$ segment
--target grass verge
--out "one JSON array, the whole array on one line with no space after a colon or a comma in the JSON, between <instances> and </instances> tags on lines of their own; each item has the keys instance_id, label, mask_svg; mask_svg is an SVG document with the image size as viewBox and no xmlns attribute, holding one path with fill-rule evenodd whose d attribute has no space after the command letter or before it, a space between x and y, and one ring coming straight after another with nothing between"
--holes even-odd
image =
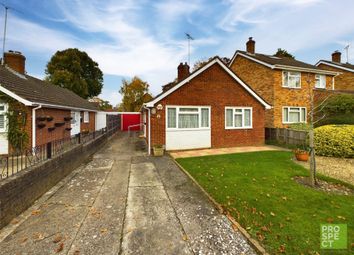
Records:
<instances>
[{"instance_id":1,"label":"grass verge","mask_svg":"<svg viewBox=\"0 0 354 255\"><path fill-rule=\"evenodd\" d=\"M267 152L258 152L187 158L176 159L182 165L215 200L219 203L256 239L262 244L269 253L274 254L282 253L291 254L319 254L324 252L320 248L320 224L335 223L348 224L348 249L335 251L329 254L352 254L353 250L352 243L354 243L354 196L335 195L316 190L300 185L291 178L295 176L308 176L308 170L296 164L291 160L292 152L265 151Z\"/></svg>"}]
</instances>

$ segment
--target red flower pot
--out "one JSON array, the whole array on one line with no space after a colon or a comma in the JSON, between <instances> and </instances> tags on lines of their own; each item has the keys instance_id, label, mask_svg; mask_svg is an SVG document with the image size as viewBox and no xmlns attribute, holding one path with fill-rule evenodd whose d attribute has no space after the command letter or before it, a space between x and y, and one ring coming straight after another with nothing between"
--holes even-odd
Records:
<instances>
[{"instance_id":1,"label":"red flower pot","mask_svg":"<svg viewBox=\"0 0 354 255\"><path fill-rule=\"evenodd\" d=\"M294 154L296 155L295 156L298 161L303 161L307 162L309 158L309 154L306 152L298 152Z\"/></svg>"}]
</instances>

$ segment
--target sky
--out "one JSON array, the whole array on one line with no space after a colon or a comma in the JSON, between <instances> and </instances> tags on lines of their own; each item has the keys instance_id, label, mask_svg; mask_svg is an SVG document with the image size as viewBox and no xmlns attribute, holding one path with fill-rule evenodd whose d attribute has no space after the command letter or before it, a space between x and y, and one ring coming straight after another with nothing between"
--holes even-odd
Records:
<instances>
[{"instance_id":1,"label":"sky","mask_svg":"<svg viewBox=\"0 0 354 255\"><path fill-rule=\"evenodd\" d=\"M188 43L185 33L192 35L190 52L191 66L197 61L217 55L231 58L237 49L244 50L246 41L252 36L256 42L256 53L274 54L278 48L286 49L299 60L314 64L320 59L330 59L332 51L338 50L342 52L342 57L346 62L345 46L350 43L349 62L354 63L354 0L169 0L17 0L0 0L4 4L13 8L9 10L6 43L6 50L21 51L26 57L26 71L31 75L41 78L45 78L45 68L52 55L58 50L69 48L77 48L87 52L91 58L97 62L104 75L104 86L100 97L116 105L122 100L119 90L123 80L138 76L150 84L150 91L154 96L161 91L161 86L175 79L177 74L178 63L188 61ZM0 18L0 30L2 35L5 12L2 7Z\"/></svg>"}]
</instances>

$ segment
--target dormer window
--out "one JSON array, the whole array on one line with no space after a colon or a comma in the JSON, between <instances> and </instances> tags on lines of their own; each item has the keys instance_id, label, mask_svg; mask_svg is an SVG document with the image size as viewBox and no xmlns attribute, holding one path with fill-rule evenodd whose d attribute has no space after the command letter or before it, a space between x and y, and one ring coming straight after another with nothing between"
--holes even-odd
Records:
<instances>
[{"instance_id":1,"label":"dormer window","mask_svg":"<svg viewBox=\"0 0 354 255\"><path fill-rule=\"evenodd\" d=\"M326 88L326 76L324 75L316 74L315 77L315 88L324 89Z\"/></svg>"},{"instance_id":2,"label":"dormer window","mask_svg":"<svg viewBox=\"0 0 354 255\"><path fill-rule=\"evenodd\" d=\"M281 73L283 74L282 85L283 87L292 88L301 88L301 74L300 72L284 71Z\"/></svg>"}]
</instances>

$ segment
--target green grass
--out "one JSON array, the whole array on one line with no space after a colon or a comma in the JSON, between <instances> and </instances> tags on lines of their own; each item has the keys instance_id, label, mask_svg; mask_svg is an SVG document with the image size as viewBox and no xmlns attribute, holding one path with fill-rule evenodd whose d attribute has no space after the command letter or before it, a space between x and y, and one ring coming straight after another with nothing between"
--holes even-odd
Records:
<instances>
[{"instance_id":1,"label":"green grass","mask_svg":"<svg viewBox=\"0 0 354 255\"><path fill-rule=\"evenodd\" d=\"M279 248L284 245L286 254L324 254L320 249L320 224L331 222L348 224L348 250L336 251L325 254L352 254L349 248L354 241L354 196L335 195L316 190L303 186L291 179L295 176L308 176L308 170L291 161L292 152L281 152L267 151L265 152L246 153L176 159L200 184L214 199L230 212L233 217L256 239L261 243L270 254L280 253Z\"/></svg>"}]
</instances>

